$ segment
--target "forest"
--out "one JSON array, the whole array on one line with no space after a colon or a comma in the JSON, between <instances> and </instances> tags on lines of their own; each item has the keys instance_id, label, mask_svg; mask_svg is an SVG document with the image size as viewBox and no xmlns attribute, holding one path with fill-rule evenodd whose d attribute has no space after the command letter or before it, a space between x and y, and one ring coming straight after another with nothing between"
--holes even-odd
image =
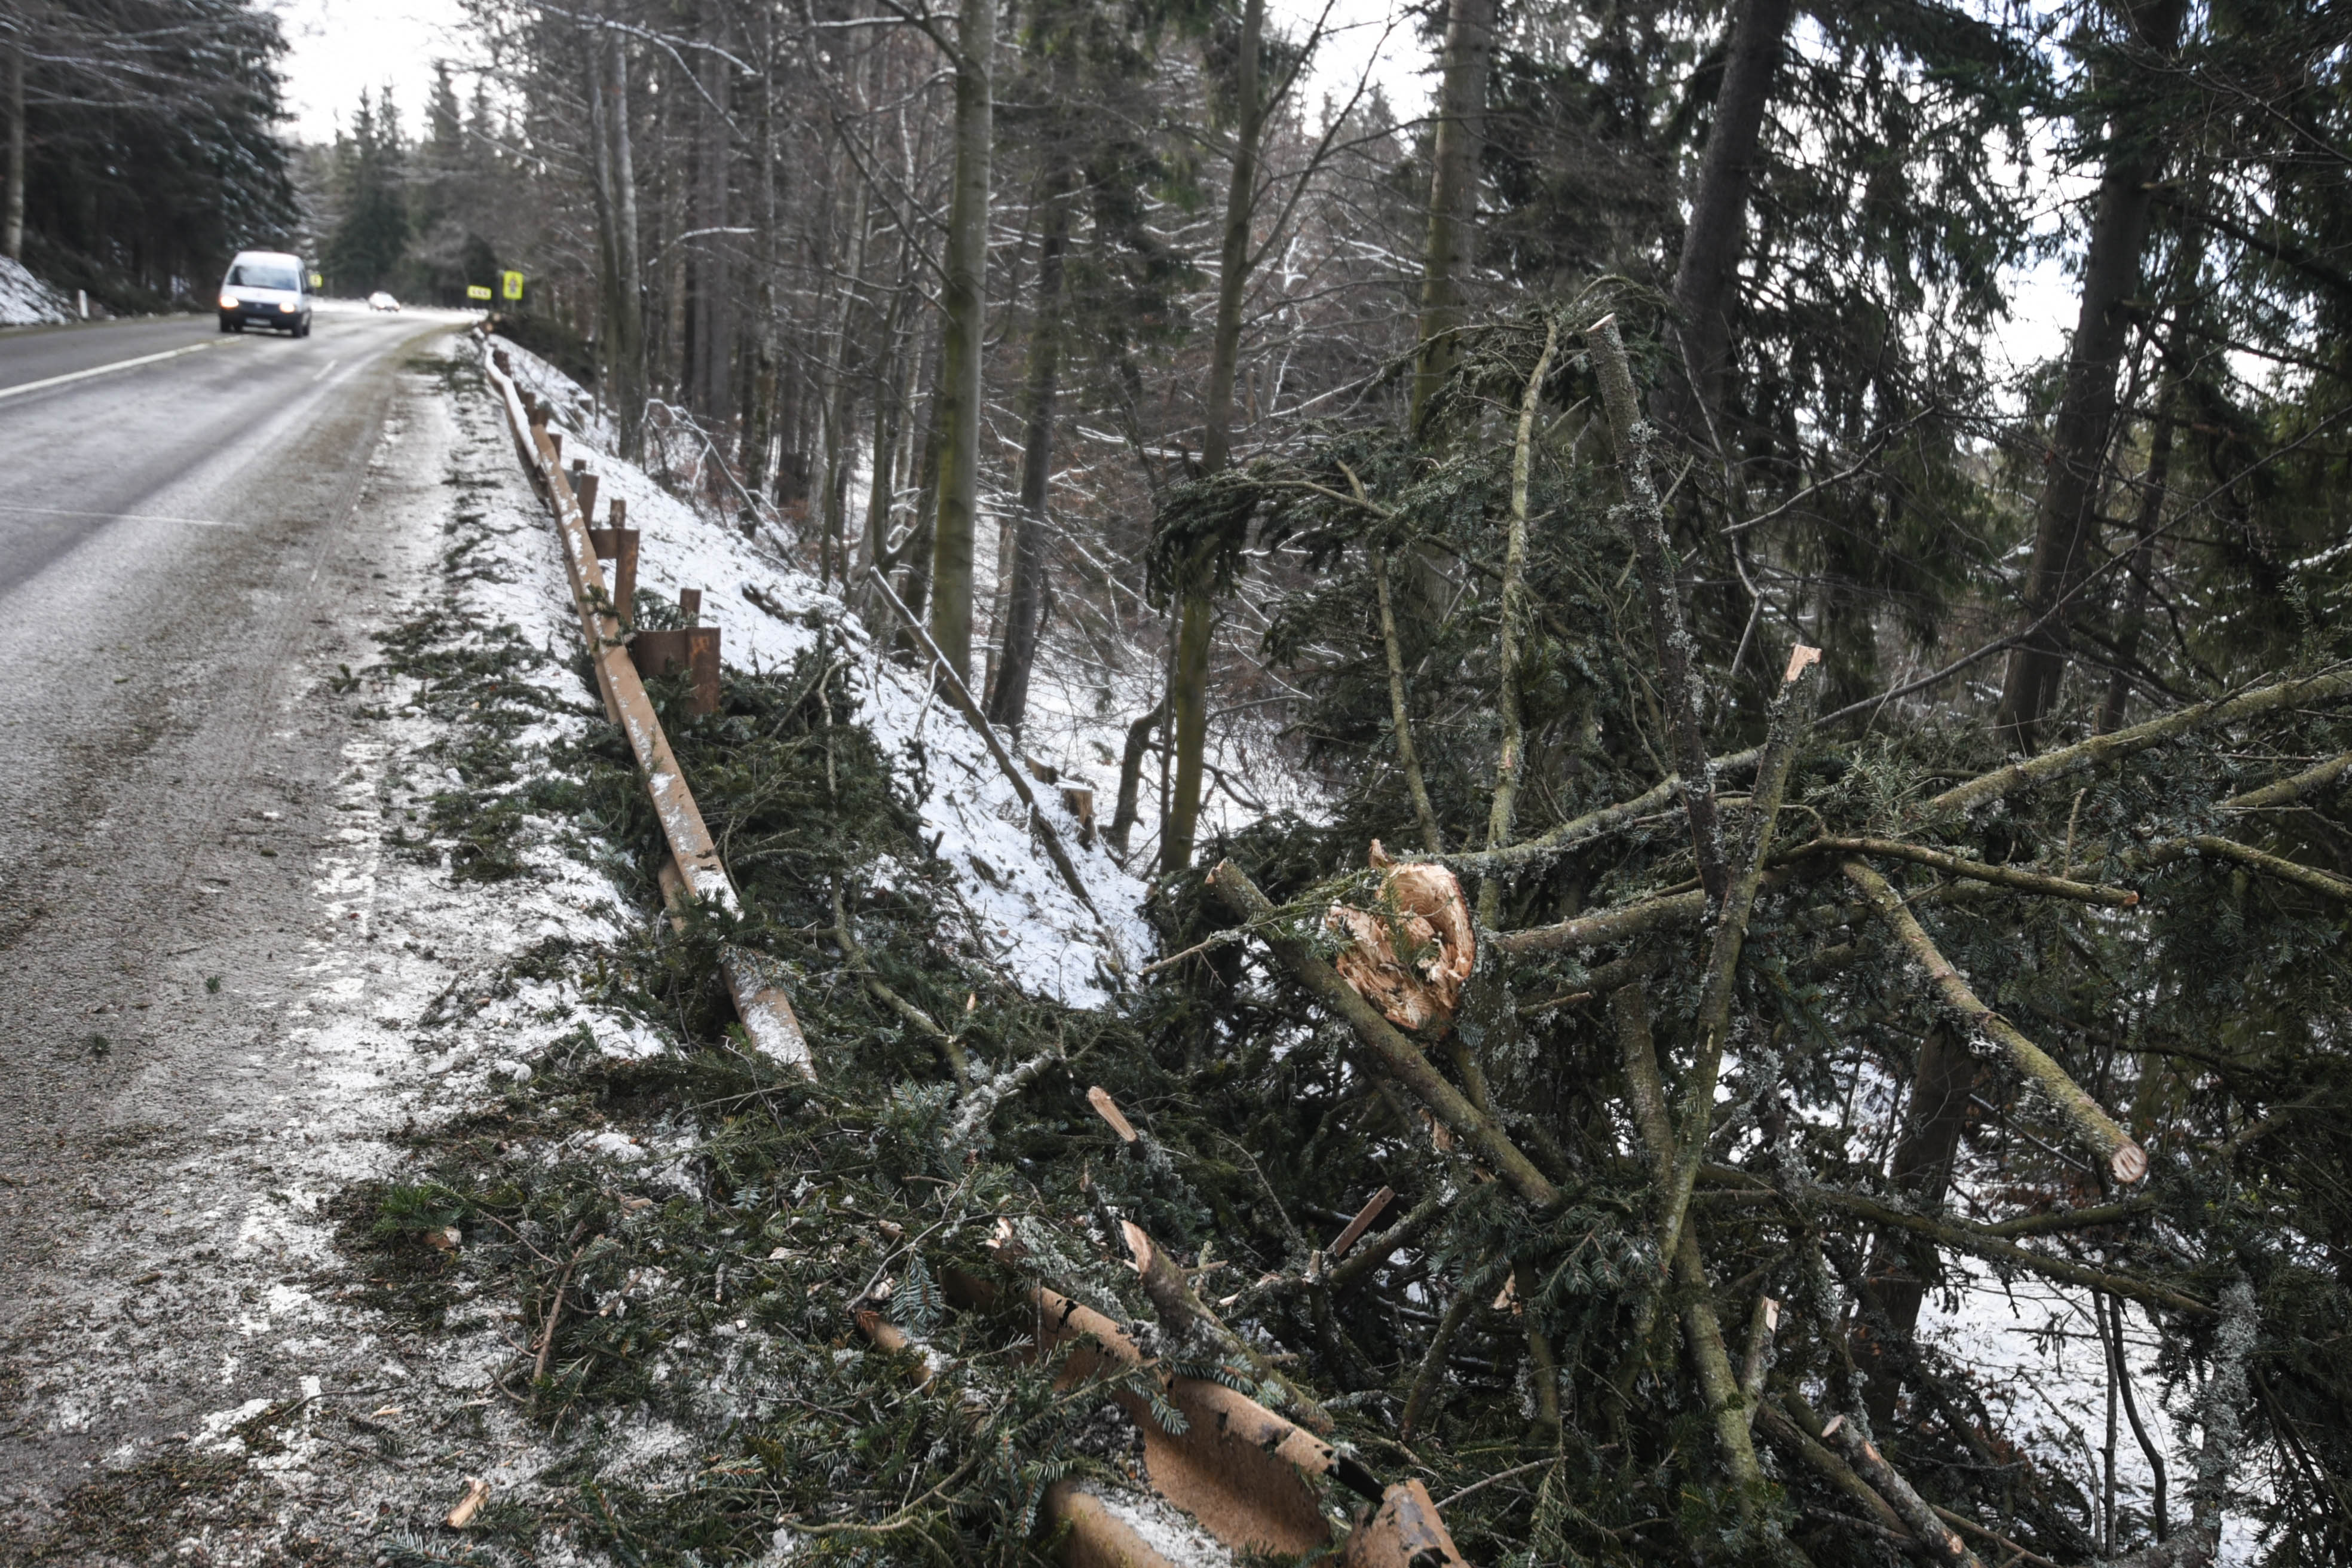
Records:
<instances>
[{"instance_id":1,"label":"forest","mask_svg":"<svg viewBox=\"0 0 2352 1568\"><path fill-rule=\"evenodd\" d=\"M242 0L9 0L0 18L0 257L22 262L56 287L87 289L91 298L123 312L171 309L208 295L230 253L247 245L295 243L302 223L282 121L281 81L275 65L286 47L278 17Z\"/></svg>"},{"instance_id":2,"label":"forest","mask_svg":"<svg viewBox=\"0 0 2352 1568\"><path fill-rule=\"evenodd\" d=\"M892 1282L761 1296L780 1333L887 1352L895 1394L843 1373L743 1442L766 1490L583 1525L748 1558L785 1504L813 1555L1014 1563L1061 1540L1040 1500L1120 1451L1066 1395L1073 1375L1170 1437L1221 1387L1316 1436L1331 1511L1373 1478L1423 1477L1462 1555L1479 1563L2315 1563L2352 1556L2352 954L2351 516L2352 21L2309 4L1450 0L1397 12L1233 0L467 1L481 60L440 79L415 139L381 97L301 176L338 286L448 291L520 266L531 293L499 329L591 386L626 453L824 580L921 668L924 638L1021 750L1097 784L1105 842L1142 878L1163 954L1095 1015L1004 1001L859 856L898 834L878 760L831 741L833 670L730 686L727 715L677 742L715 823L771 863L737 868L776 952L857 979L805 1001L823 1088L778 1087L720 1058L662 1081L699 1109L757 1107L710 1161L711 1211L761 1242L803 1224ZM72 237L66 67L28 41L9 56L8 100L50 161L8 187L61 247ZM554 1374L576 1399L647 1400L648 1326L596 1318ZM2036 1363L1979 1353L1993 1318L2089 1373L2091 1426L2045 1411ZM578 1238L599 1196L468 1184L476 1208ZM1006 1349L1015 1300L1097 1312L1060 1340L1053 1384ZM1381 29L1427 60L1423 106L1360 62ZM711 999L677 981L677 1009L719 1037ZM1295 1558L1327 1549L1312 1531L1253 1538Z\"/></svg>"}]
</instances>

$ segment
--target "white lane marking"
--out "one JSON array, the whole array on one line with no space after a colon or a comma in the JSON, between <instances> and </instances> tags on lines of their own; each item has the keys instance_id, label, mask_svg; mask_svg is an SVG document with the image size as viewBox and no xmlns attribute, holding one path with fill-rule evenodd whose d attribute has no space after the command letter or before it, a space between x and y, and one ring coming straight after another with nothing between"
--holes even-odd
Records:
<instances>
[{"instance_id":1,"label":"white lane marking","mask_svg":"<svg viewBox=\"0 0 2352 1568\"><path fill-rule=\"evenodd\" d=\"M157 514L141 514L28 506L0 503L0 512L5 512L122 521L150 521L207 527L235 527L239 525L231 521Z\"/></svg>"},{"instance_id":2,"label":"white lane marking","mask_svg":"<svg viewBox=\"0 0 2352 1568\"><path fill-rule=\"evenodd\" d=\"M310 380L313 385L321 381L340 363L340 357L330 360Z\"/></svg>"},{"instance_id":3,"label":"white lane marking","mask_svg":"<svg viewBox=\"0 0 2352 1568\"><path fill-rule=\"evenodd\" d=\"M102 365L0 389L1 399L137 366L170 359L218 346L215 342L205 342L175 349L111 363Z\"/></svg>"}]
</instances>

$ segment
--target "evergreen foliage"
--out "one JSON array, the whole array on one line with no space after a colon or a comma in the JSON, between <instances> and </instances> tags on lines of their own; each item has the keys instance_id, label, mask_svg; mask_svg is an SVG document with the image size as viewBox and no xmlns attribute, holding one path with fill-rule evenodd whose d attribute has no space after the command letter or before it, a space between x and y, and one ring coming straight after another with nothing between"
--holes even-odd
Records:
<instances>
[{"instance_id":1,"label":"evergreen foliage","mask_svg":"<svg viewBox=\"0 0 2352 1568\"><path fill-rule=\"evenodd\" d=\"M23 49L26 154L24 208L26 260L49 280L127 310L210 300L231 254L243 247L280 247L292 240L299 216L285 144L278 134L282 103L278 64L286 47L278 16L246 0L78 0L14 6L0 23L0 45Z\"/></svg>"}]
</instances>

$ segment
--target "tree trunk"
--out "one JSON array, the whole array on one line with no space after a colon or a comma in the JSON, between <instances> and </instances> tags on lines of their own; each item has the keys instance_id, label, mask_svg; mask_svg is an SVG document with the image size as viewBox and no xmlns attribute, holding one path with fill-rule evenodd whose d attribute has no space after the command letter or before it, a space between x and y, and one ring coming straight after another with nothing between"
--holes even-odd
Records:
<instances>
[{"instance_id":1,"label":"tree trunk","mask_svg":"<svg viewBox=\"0 0 2352 1568\"><path fill-rule=\"evenodd\" d=\"M853 332L857 307L864 293L864 275L871 221L870 193L862 184L852 226L852 249L835 321L826 374L829 399L825 417L825 479L820 515L820 584L828 582L845 539L846 491L856 447L854 350ZM845 585L847 582L848 567L845 557L839 561Z\"/></svg>"},{"instance_id":2,"label":"tree trunk","mask_svg":"<svg viewBox=\"0 0 2352 1568\"><path fill-rule=\"evenodd\" d=\"M2096 733L2108 734L2125 726L2131 688L2129 666L2137 660L2144 635L2155 542L2166 500L2177 416L2178 392L2176 381L2168 378L2159 404L2147 468L2141 479L2142 493L2136 526L2137 541L2131 559L2124 613L2116 632L2117 666L2113 672L2095 727Z\"/></svg>"},{"instance_id":3,"label":"tree trunk","mask_svg":"<svg viewBox=\"0 0 2352 1568\"><path fill-rule=\"evenodd\" d=\"M689 256L691 292L687 400L700 415L713 419L727 408L730 333L727 322L729 282L725 237L719 233L729 224L729 129L723 110L729 85L724 60L716 50L704 61L697 140L696 208L690 226L704 232L695 240ZM713 29L723 43L723 22Z\"/></svg>"},{"instance_id":4,"label":"tree trunk","mask_svg":"<svg viewBox=\"0 0 2352 1568\"><path fill-rule=\"evenodd\" d=\"M634 461L642 458L646 382L646 341L637 195L630 119L627 51L625 45L612 37L602 58L608 71L605 98L606 134L599 148L609 168L614 279L607 353L612 382L609 390L622 456Z\"/></svg>"},{"instance_id":5,"label":"tree trunk","mask_svg":"<svg viewBox=\"0 0 2352 1568\"><path fill-rule=\"evenodd\" d=\"M971 666L973 564L985 322L985 283L992 110L992 76L997 0L962 0L956 66L953 178L942 303L945 332L940 393L944 438L940 445L929 625L933 638L959 678L970 684Z\"/></svg>"},{"instance_id":6,"label":"tree trunk","mask_svg":"<svg viewBox=\"0 0 2352 1568\"><path fill-rule=\"evenodd\" d=\"M1455 350L1449 334L1461 323L1463 278L1472 262L1479 146L1495 19L1495 0L1450 0L1433 148L1433 165L1418 332L1420 339L1411 392L1410 428L1418 428L1426 402L1451 365Z\"/></svg>"},{"instance_id":7,"label":"tree trunk","mask_svg":"<svg viewBox=\"0 0 2352 1568\"><path fill-rule=\"evenodd\" d=\"M1938 1026L1927 1033L1916 1058L1913 1087L1903 1133L1894 1152L1890 1174L1895 1184L1922 1213L1937 1214L1945 1199L1967 1119L1977 1072L1976 1058L1950 1029ZM1915 1330L1937 1254L1932 1242L1908 1233L1881 1232L1874 1245L1867 1279L1874 1301L1897 1342L1907 1341ZM1887 1363L1887 1350L1867 1328L1858 1337L1858 1357L1869 1373L1869 1407L1874 1424L1891 1419L1901 1382L1901 1362Z\"/></svg>"},{"instance_id":8,"label":"tree trunk","mask_svg":"<svg viewBox=\"0 0 2352 1568\"><path fill-rule=\"evenodd\" d=\"M2116 415L2116 377L2132 326L2128 303L2139 285L2156 180L2165 157L2165 130L2155 123L2111 125L2113 140L2094 212L2084 262L2079 311L2052 434L2046 481L2037 511L2034 545L2025 588L2021 642L2011 653L1996 723L2015 748L2031 751L2040 726L2054 707L2066 660L2074 597L2084 581L2097 523L2096 506ZM2178 46L2186 0L2145 0L2126 10L2123 23L2143 47L2168 57Z\"/></svg>"},{"instance_id":9,"label":"tree trunk","mask_svg":"<svg viewBox=\"0 0 2352 1568\"><path fill-rule=\"evenodd\" d=\"M894 481L907 401L900 382L904 370L907 305L914 294L909 247L901 242L898 281L872 361L871 393L874 408L873 457L859 569L856 574L853 600L863 611L868 584L866 568L887 573L897 566L901 552L891 551L888 539L895 491Z\"/></svg>"},{"instance_id":10,"label":"tree trunk","mask_svg":"<svg viewBox=\"0 0 2352 1568\"><path fill-rule=\"evenodd\" d=\"M940 494L941 453L947 438L946 401L941 381L944 343L935 341L928 353L928 405L917 462L916 489L918 494L916 524L906 548L908 569L901 598L910 611L920 616L930 595L934 556L933 542Z\"/></svg>"},{"instance_id":11,"label":"tree trunk","mask_svg":"<svg viewBox=\"0 0 2352 1568\"><path fill-rule=\"evenodd\" d=\"M1053 459L1053 425L1057 397L1065 263L1069 226L1068 198L1073 174L1066 159L1055 153L1043 196L1045 207L1025 398L1026 427L1013 570L1002 640L1003 656L991 696L990 719L1017 734L1024 722L1029 685L1038 644L1045 574L1048 489Z\"/></svg>"},{"instance_id":12,"label":"tree trunk","mask_svg":"<svg viewBox=\"0 0 2352 1568\"><path fill-rule=\"evenodd\" d=\"M1239 121L1224 219L1218 303L1205 402L1202 467L1206 474L1223 471L1230 463L1233 398L1250 250L1263 108L1259 100L1259 58L1264 23L1264 0L1245 0L1235 78ZM1172 793L1162 835L1161 869L1170 873L1190 865L1202 797L1207 714L1207 685L1213 612L1210 562L1192 561L1181 586L1175 665L1171 690L1175 751Z\"/></svg>"},{"instance_id":13,"label":"tree trunk","mask_svg":"<svg viewBox=\"0 0 2352 1568\"><path fill-rule=\"evenodd\" d=\"M1733 31L1730 51L1716 101L1675 279L1674 300L1683 341L1685 374L1663 377L1658 398L1662 424L1693 439L1702 439L1721 403L1730 357L1731 315L1737 298L1737 268L1744 243L1746 216L1764 121L1791 14L1791 0L1742 0Z\"/></svg>"},{"instance_id":14,"label":"tree trunk","mask_svg":"<svg viewBox=\"0 0 2352 1568\"><path fill-rule=\"evenodd\" d=\"M1143 757L1149 752L1152 734L1164 721L1168 703L1164 694L1160 703L1129 725L1122 761L1117 801L1113 819L1105 838L1114 857L1124 866L1129 854L1131 831L1139 816L1139 780Z\"/></svg>"},{"instance_id":15,"label":"tree trunk","mask_svg":"<svg viewBox=\"0 0 2352 1568\"><path fill-rule=\"evenodd\" d=\"M9 43L1 69L5 69L5 110L8 124L8 140L5 153L5 195L0 195L0 253L12 259L21 259L26 202L26 131L24 53L21 38Z\"/></svg>"}]
</instances>

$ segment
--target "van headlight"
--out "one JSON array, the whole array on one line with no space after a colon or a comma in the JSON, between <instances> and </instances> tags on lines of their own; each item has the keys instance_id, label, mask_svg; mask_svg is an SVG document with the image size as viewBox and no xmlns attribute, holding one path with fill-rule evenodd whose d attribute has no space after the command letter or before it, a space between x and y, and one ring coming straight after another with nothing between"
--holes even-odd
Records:
<instances>
[{"instance_id":1,"label":"van headlight","mask_svg":"<svg viewBox=\"0 0 2352 1568\"><path fill-rule=\"evenodd\" d=\"M224 291L220 296L218 302L219 308L226 310L232 310L239 308L241 302L235 294Z\"/></svg>"},{"instance_id":2,"label":"van headlight","mask_svg":"<svg viewBox=\"0 0 2352 1568\"><path fill-rule=\"evenodd\" d=\"M291 302L280 302L278 308L282 313L292 313L296 309L296 305Z\"/></svg>"}]
</instances>

